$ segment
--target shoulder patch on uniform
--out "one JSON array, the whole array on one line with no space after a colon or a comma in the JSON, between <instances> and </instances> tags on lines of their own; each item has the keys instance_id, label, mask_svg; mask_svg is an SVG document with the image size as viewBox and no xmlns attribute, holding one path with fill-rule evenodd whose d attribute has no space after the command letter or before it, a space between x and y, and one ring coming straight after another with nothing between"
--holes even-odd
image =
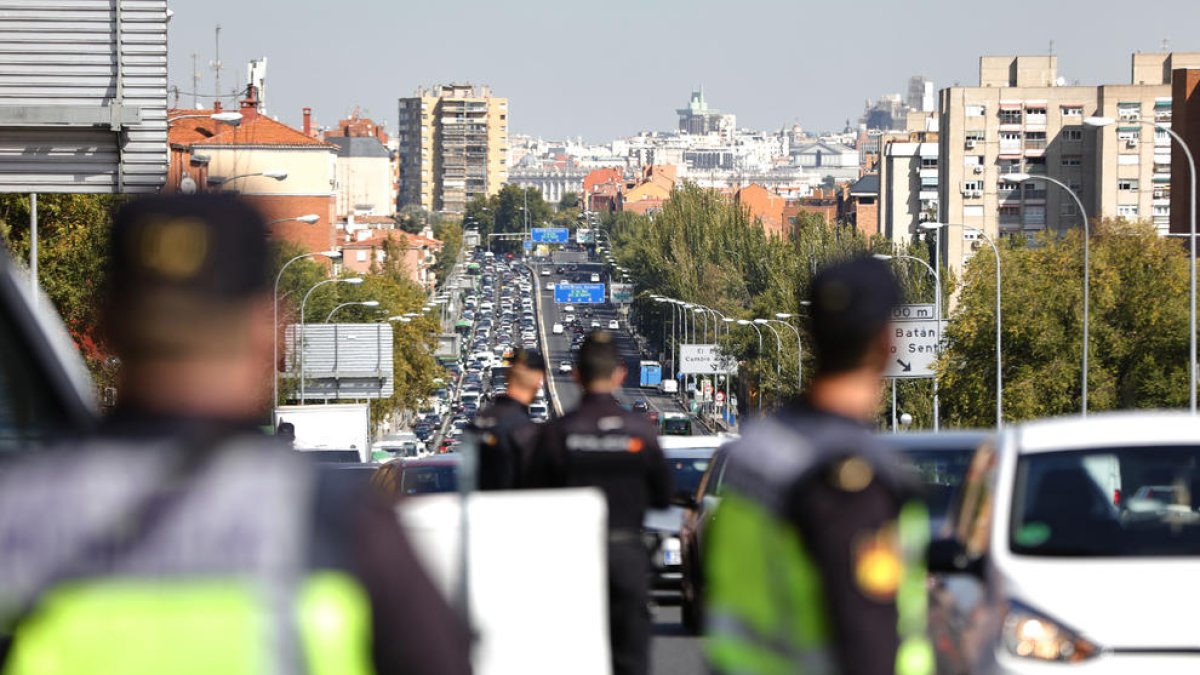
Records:
<instances>
[{"instance_id":1,"label":"shoulder patch on uniform","mask_svg":"<svg viewBox=\"0 0 1200 675\"><path fill-rule=\"evenodd\" d=\"M879 602L889 602L894 600L903 575L903 566L896 527L894 523L890 523L877 531L867 533L858 540L853 553L854 574L857 586L864 596Z\"/></svg>"},{"instance_id":2,"label":"shoulder patch on uniform","mask_svg":"<svg viewBox=\"0 0 1200 675\"><path fill-rule=\"evenodd\" d=\"M874 472L869 463L861 457L853 456L840 460L834 464L830 476L830 481L834 487L846 492L857 493L869 486L874 477Z\"/></svg>"}]
</instances>

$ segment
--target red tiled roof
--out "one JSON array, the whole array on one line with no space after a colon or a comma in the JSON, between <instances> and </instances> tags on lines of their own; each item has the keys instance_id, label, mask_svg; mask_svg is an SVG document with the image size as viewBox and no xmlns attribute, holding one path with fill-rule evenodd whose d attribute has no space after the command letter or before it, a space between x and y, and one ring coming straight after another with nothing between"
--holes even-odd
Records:
<instances>
[{"instance_id":1,"label":"red tiled roof","mask_svg":"<svg viewBox=\"0 0 1200 675\"><path fill-rule=\"evenodd\" d=\"M216 133L210 137L206 137L189 141L194 145L210 146L233 145L262 146L302 146L335 149L334 145L309 137L301 131L262 115L254 114L247 116L237 128L202 119L196 120L181 120L178 124L194 121L216 127ZM172 117L175 113L186 114L191 111L172 111ZM205 114L211 111L194 111L199 114Z\"/></svg>"},{"instance_id":2,"label":"red tiled roof","mask_svg":"<svg viewBox=\"0 0 1200 675\"><path fill-rule=\"evenodd\" d=\"M352 249L381 247L390 240L398 242L403 236L409 249L425 246L439 249L443 244L439 240L427 238L416 234L387 232L389 233L374 236L364 240L346 243L342 247Z\"/></svg>"}]
</instances>

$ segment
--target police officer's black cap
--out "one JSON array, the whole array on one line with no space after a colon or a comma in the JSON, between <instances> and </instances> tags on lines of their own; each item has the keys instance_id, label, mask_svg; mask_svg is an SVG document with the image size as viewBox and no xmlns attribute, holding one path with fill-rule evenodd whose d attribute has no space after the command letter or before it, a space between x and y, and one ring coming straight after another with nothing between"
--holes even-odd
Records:
<instances>
[{"instance_id":1,"label":"police officer's black cap","mask_svg":"<svg viewBox=\"0 0 1200 675\"><path fill-rule=\"evenodd\" d=\"M820 369L826 372L849 369L859 364L872 343L878 338L891 319L893 310L901 298L900 289L891 269L882 261L868 256L861 256L823 268L813 279L809 291L809 310Z\"/></svg>"},{"instance_id":2,"label":"police officer's black cap","mask_svg":"<svg viewBox=\"0 0 1200 675\"><path fill-rule=\"evenodd\" d=\"M622 364L614 335L606 330L593 330L586 336L581 345L577 357L577 366L580 376L585 384L611 376L614 370Z\"/></svg>"},{"instance_id":3,"label":"police officer's black cap","mask_svg":"<svg viewBox=\"0 0 1200 675\"><path fill-rule=\"evenodd\" d=\"M545 372L546 368L545 360L539 351L532 349L517 348L513 353L512 362L513 365L520 365L533 371Z\"/></svg>"},{"instance_id":4,"label":"police officer's black cap","mask_svg":"<svg viewBox=\"0 0 1200 675\"><path fill-rule=\"evenodd\" d=\"M262 216L253 208L234 196L204 194L147 197L128 203L116 216L110 244L110 291L114 299L137 293L169 292L219 303L247 299L270 289L268 230Z\"/></svg>"}]
</instances>

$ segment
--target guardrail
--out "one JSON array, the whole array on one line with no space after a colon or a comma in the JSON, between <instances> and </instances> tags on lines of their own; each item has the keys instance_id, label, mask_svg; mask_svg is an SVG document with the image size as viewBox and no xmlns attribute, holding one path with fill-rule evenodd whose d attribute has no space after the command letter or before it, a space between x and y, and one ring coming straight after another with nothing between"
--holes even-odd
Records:
<instances>
[{"instance_id":1,"label":"guardrail","mask_svg":"<svg viewBox=\"0 0 1200 675\"><path fill-rule=\"evenodd\" d=\"M547 367L545 378L545 384L555 418L563 415L562 407L554 380L547 339L544 328L542 305L542 288L537 269L531 264L526 263L526 267L531 273L534 288L535 322L537 326L540 348Z\"/></svg>"}]
</instances>

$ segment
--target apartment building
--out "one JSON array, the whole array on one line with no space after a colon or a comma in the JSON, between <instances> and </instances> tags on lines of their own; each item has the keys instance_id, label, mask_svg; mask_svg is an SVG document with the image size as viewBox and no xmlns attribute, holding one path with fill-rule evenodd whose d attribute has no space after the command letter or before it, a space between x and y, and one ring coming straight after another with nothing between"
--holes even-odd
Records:
<instances>
[{"instance_id":1,"label":"apartment building","mask_svg":"<svg viewBox=\"0 0 1200 675\"><path fill-rule=\"evenodd\" d=\"M912 242L921 222L937 221L940 179L939 164L939 144L935 141L922 142L906 136L886 137L882 142L883 147L880 163L880 201L879 226L880 234L898 243Z\"/></svg>"},{"instance_id":2,"label":"apartment building","mask_svg":"<svg viewBox=\"0 0 1200 675\"><path fill-rule=\"evenodd\" d=\"M1152 220L1165 234L1170 216L1171 149L1168 136L1132 120L1171 121L1171 71L1200 63L1200 53L1134 53L1130 83L1092 86L1067 85L1058 75L1056 56L985 56L980 59L979 86L943 88L939 95L939 221L979 229L991 235L1029 235L1046 229L1059 230L1078 226L1082 218L1073 199L1064 191L1037 179L1020 184L1003 182L1002 175L1020 173L1049 176L1065 183L1078 194L1089 217L1121 217ZM958 226L943 233L948 266L958 269L971 254L971 236ZM1118 124L1098 129L1083 124L1090 115L1118 119Z\"/></svg>"},{"instance_id":3,"label":"apartment building","mask_svg":"<svg viewBox=\"0 0 1200 675\"><path fill-rule=\"evenodd\" d=\"M467 202L479 196L489 196L497 193L508 177L508 99L494 97L488 87L468 84L449 84L420 90L412 97L399 99L398 143L400 162L399 206L418 206L431 211L463 213Z\"/></svg>"}]
</instances>

